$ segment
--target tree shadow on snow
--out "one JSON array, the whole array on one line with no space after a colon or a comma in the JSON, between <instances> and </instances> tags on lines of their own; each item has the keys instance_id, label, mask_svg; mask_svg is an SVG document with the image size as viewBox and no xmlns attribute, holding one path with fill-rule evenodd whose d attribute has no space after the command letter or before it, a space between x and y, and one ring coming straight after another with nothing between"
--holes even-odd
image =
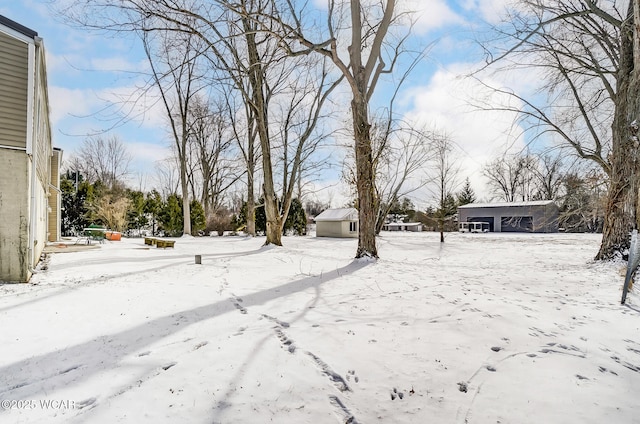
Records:
<instances>
[{"instance_id":1,"label":"tree shadow on snow","mask_svg":"<svg viewBox=\"0 0 640 424\"><path fill-rule=\"evenodd\" d=\"M52 396L58 390L89 379L103 371L116 369L124 358L166 337L183 330L186 326L217 317L230 312L237 312L237 306L225 299L211 304L179 312L154 319L122 332L100 336L90 341L52 352L26 358L0 368L0 373L3 377L0 389L0 398L28 399L43 393ZM317 298L320 286L325 283L356 272L365 267L371 262L355 260L349 264L329 272L303 278L274 287L243 296L242 305L246 307L260 305L273 300L310 289L315 289ZM105 396L110 397L115 394L95 393L94 398Z\"/></svg>"},{"instance_id":2,"label":"tree shadow on snow","mask_svg":"<svg viewBox=\"0 0 640 424\"><path fill-rule=\"evenodd\" d=\"M56 287L50 287L59 289L49 294L30 299L4 307L0 307L0 313L6 311L43 301L59 295L67 294L71 291L97 283L105 283L111 280L125 278L137 275L189 264L193 264L194 255L189 255L166 256L147 258L118 258L118 263L127 262L139 262L144 261L145 263L170 260L173 262L148 268L143 268L125 272L115 273L113 267L109 268L109 274L102 275L85 279L81 279L73 284L66 284ZM204 258L213 258L217 259L234 258L252 255L260 253L265 249L261 248L233 253L207 254L200 255ZM106 262L101 258L99 262L91 261L87 261L79 262L80 265L112 264L112 260ZM54 268L58 270L69 268L68 264L64 264ZM176 260L189 258L189 262L185 261L176 262ZM42 285L46 289L51 286Z\"/></svg>"}]
</instances>

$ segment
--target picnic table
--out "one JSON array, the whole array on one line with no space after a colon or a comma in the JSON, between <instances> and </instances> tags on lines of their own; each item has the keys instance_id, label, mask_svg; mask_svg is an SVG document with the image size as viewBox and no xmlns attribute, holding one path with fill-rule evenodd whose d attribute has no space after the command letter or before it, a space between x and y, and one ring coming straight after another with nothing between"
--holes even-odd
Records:
<instances>
[{"instance_id":1,"label":"picnic table","mask_svg":"<svg viewBox=\"0 0 640 424\"><path fill-rule=\"evenodd\" d=\"M104 243L106 230L105 228L85 228L80 234L76 240L75 244L85 244L90 245L92 241L96 241L100 243Z\"/></svg>"}]
</instances>

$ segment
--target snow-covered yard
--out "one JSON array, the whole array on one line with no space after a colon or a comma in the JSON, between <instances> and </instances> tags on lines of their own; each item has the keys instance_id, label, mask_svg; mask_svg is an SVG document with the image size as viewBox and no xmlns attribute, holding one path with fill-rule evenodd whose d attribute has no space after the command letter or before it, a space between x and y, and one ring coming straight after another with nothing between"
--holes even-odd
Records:
<instances>
[{"instance_id":1,"label":"snow-covered yard","mask_svg":"<svg viewBox=\"0 0 640 424\"><path fill-rule=\"evenodd\" d=\"M173 249L148 248L141 239L126 239L86 251L51 254L48 269L35 275L29 285L0 285L0 394L2 423L437 423L631 423L640 421L640 312L638 296L632 293L627 307L619 305L624 265L591 263L600 239L598 235L449 234L442 247L436 233L384 233L379 240L380 260L375 263L353 261L357 240L285 237L283 248L262 248L263 238L180 238ZM202 254L202 265L194 264L195 254Z\"/></svg>"}]
</instances>

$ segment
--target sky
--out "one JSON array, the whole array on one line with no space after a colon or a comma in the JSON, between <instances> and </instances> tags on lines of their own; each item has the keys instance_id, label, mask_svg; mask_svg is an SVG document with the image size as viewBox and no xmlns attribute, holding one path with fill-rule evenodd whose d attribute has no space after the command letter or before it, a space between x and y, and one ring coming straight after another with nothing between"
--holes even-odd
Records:
<instances>
[{"instance_id":1,"label":"sky","mask_svg":"<svg viewBox=\"0 0 640 424\"><path fill-rule=\"evenodd\" d=\"M76 151L88 134L108 133L122 139L133 156L131 186L151 189L155 183L155 164L169 156L170 141L161 108L146 106L144 113L125 123L106 106L116 99L130 98L142 81L147 64L138 42L70 27L58 18L46 0L0 0L0 14L35 30L44 40L47 56L48 81L54 144L64 150L67 159ZM417 11L417 22L412 31L412 42L417 46L432 45L427 56L414 71L400 93L397 108L405 118L422 125L434 126L451 137L459 148L461 169L459 179L461 184L467 176L479 198L486 199L490 196L482 172L485 163L503 153L508 146L517 149L525 145L519 129L513 126L514 115L474 111L468 104L468 99L480 91L478 84L461 76L481 67L483 58L473 39L483 28L483 21L495 21L506 0L429 1L409 0L403 7ZM332 206L342 206L347 191L340 187L340 166L336 166L313 184L332 200ZM422 190L412 194L414 203L423 206L432 202L432 193ZM528 81L513 79L509 84L525 87ZM334 152L336 158L344 156L344 152ZM501 86L501 81L490 81ZM378 91L384 95L385 87Z\"/></svg>"}]
</instances>

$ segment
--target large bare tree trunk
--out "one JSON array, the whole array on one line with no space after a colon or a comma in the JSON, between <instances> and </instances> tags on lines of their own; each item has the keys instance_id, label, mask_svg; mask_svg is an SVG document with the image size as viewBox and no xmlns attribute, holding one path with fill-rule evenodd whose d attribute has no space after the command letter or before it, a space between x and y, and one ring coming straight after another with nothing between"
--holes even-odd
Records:
<instances>
[{"instance_id":1,"label":"large bare tree trunk","mask_svg":"<svg viewBox=\"0 0 640 424\"><path fill-rule=\"evenodd\" d=\"M629 4L628 15L621 28L620 65L617 81L617 95L615 101L615 113L612 128L612 152L611 156L612 170L605 215L602 243L596 259L602 260L614 258L629 248L630 238L630 231L638 226L638 180L639 176L638 149L638 128L640 120L640 34L638 28L640 24L640 7L637 1L632 0Z\"/></svg>"},{"instance_id":2,"label":"large bare tree trunk","mask_svg":"<svg viewBox=\"0 0 640 424\"><path fill-rule=\"evenodd\" d=\"M263 187L266 221L266 238L265 245L274 244L282 247L281 218L278 206L273 177L271 153L271 146L268 129L267 104L264 91L265 85L264 67L259 54L256 39L256 29L252 27L251 22L245 15L242 19L244 27L249 63L249 80L252 92L254 115L261 147L262 155L264 182Z\"/></svg>"},{"instance_id":3,"label":"large bare tree trunk","mask_svg":"<svg viewBox=\"0 0 640 424\"><path fill-rule=\"evenodd\" d=\"M186 163L185 159L181 159L180 169L181 175L181 186L183 197L183 234L186 235L191 234L190 204L188 186L188 181L186 173Z\"/></svg>"},{"instance_id":4,"label":"large bare tree trunk","mask_svg":"<svg viewBox=\"0 0 640 424\"><path fill-rule=\"evenodd\" d=\"M254 182L255 168L255 155L253 143L253 140L250 140L248 150L247 173L247 208L246 227L246 231L249 235L254 236L256 235L255 222L255 186ZM250 137L252 137L250 133Z\"/></svg>"},{"instance_id":5,"label":"large bare tree trunk","mask_svg":"<svg viewBox=\"0 0 640 424\"><path fill-rule=\"evenodd\" d=\"M372 158L372 148L370 134L370 126L368 116L368 106L363 96L355 96L351 104L352 108L355 144L356 168L356 183L358 194L359 224L358 234L359 240L356 257L378 257L375 239L376 210L375 203L375 195ZM366 93L366 88L361 91Z\"/></svg>"}]
</instances>

